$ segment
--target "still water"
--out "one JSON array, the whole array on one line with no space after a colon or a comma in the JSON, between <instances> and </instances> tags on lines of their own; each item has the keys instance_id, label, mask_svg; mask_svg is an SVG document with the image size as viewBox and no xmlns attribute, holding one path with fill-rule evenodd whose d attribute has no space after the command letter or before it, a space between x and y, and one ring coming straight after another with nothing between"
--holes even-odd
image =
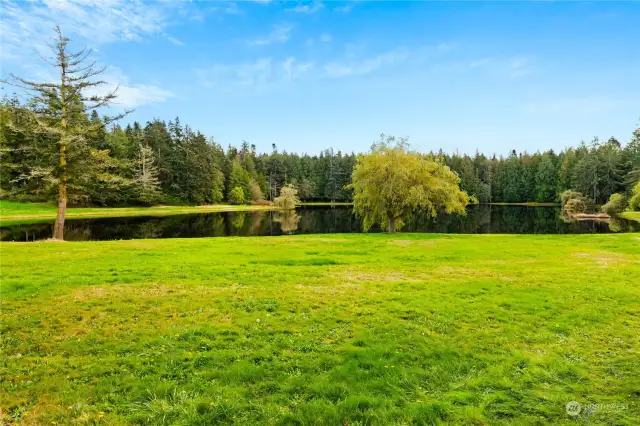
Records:
<instances>
[{"instance_id":1,"label":"still water","mask_svg":"<svg viewBox=\"0 0 640 426\"><path fill-rule=\"evenodd\" d=\"M189 238L231 236L262 236L290 234L337 233L355 233L362 232L361 222L353 213L350 207L319 208L307 207L297 209L294 213L284 214L277 212L240 212L193 214L158 217L142 217L91 219L67 219L65 229L65 239L74 241L161 238ZM401 232L454 233L557 234L600 233L619 232L640 232L640 223L614 218L608 222L602 221L568 221L563 219L559 207L494 206L482 205L469 207L467 216L443 215L431 220L418 214L408 220ZM30 241L51 238L53 222L0 227L0 239L7 241ZM378 227L369 232L381 232Z\"/></svg>"}]
</instances>

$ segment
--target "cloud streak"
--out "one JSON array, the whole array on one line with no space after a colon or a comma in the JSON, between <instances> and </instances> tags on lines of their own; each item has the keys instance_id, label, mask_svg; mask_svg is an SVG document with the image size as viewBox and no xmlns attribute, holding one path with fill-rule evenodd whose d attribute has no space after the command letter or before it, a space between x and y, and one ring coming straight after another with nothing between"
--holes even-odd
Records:
<instances>
[{"instance_id":1,"label":"cloud streak","mask_svg":"<svg viewBox=\"0 0 640 426\"><path fill-rule=\"evenodd\" d=\"M291 24L277 24L279 25L274 25L272 30L267 36L260 38L253 39L248 41L248 45L261 46L277 43L283 43L289 40L292 28Z\"/></svg>"},{"instance_id":2,"label":"cloud streak","mask_svg":"<svg viewBox=\"0 0 640 426\"><path fill-rule=\"evenodd\" d=\"M295 6L295 7L285 9L285 11L292 12L300 13L311 14L315 13L321 10L324 6L323 4L318 2L319 3L308 4Z\"/></svg>"},{"instance_id":3,"label":"cloud streak","mask_svg":"<svg viewBox=\"0 0 640 426\"><path fill-rule=\"evenodd\" d=\"M293 57L289 57L280 61L274 60L270 57L266 57L250 62L229 65L223 64L217 64L207 68L196 69L196 73L201 83L205 86L210 88L219 87L225 87L229 85L238 86L260 88L285 83L292 82L306 76L312 71L315 66L313 62L307 61L300 61Z\"/></svg>"}]
</instances>

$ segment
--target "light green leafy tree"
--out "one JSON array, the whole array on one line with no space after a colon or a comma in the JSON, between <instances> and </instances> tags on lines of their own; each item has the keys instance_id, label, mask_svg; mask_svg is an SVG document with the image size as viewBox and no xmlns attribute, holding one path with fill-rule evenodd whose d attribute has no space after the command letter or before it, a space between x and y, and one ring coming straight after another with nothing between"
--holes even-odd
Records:
<instances>
[{"instance_id":1,"label":"light green leafy tree","mask_svg":"<svg viewBox=\"0 0 640 426\"><path fill-rule=\"evenodd\" d=\"M280 196L275 198L274 202L277 207L282 210L291 210L295 209L296 205L300 203L300 199L298 197L298 192L296 188L292 185L287 185L280 190Z\"/></svg>"},{"instance_id":2,"label":"light green leafy tree","mask_svg":"<svg viewBox=\"0 0 640 426\"><path fill-rule=\"evenodd\" d=\"M229 195L228 199L231 204L238 205L244 204L245 200L245 195L243 190L241 187L237 186L237 187L233 188Z\"/></svg>"},{"instance_id":3,"label":"light green leafy tree","mask_svg":"<svg viewBox=\"0 0 640 426\"><path fill-rule=\"evenodd\" d=\"M448 213L466 214L465 208L471 201L469 195L460 189L458 176L442 163L424 157L417 153L409 151L406 139L382 135L380 142L374 144L370 153L359 156L352 175L352 183L348 187L353 189L354 211L363 218L363 229L367 230L377 223L392 233L403 226L403 218L414 212L435 216L442 210Z\"/></svg>"}]
</instances>

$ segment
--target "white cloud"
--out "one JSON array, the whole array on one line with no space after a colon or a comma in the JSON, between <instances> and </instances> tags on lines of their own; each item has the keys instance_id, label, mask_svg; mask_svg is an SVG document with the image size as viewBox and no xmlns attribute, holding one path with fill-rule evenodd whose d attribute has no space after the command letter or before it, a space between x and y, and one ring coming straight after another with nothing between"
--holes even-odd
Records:
<instances>
[{"instance_id":1,"label":"white cloud","mask_svg":"<svg viewBox=\"0 0 640 426\"><path fill-rule=\"evenodd\" d=\"M46 43L52 37L54 25L59 24L65 34L93 46L120 41L137 41L146 36L159 34L171 37L164 32L173 13L180 8L187 7L189 3L168 1L143 2L139 0L35 0L37 1L15 3L1 2L0 6L2 15L0 22L0 31L2 35L2 48L0 54L0 60L5 61L18 60L23 61L25 51L35 48L42 53L48 53Z\"/></svg>"},{"instance_id":2,"label":"white cloud","mask_svg":"<svg viewBox=\"0 0 640 426\"><path fill-rule=\"evenodd\" d=\"M180 40L176 38L171 36L167 36L167 40L171 42L172 43L177 46L181 46L185 44Z\"/></svg>"},{"instance_id":3,"label":"white cloud","mask_svg":"<svg viewBox=\"0 0 640 426\"><path fill-rule=\"evenodd\" d=\"M129 78L117 67L109 67L99 78L109 83L101 86L97 86L93 92L87 92L91 94L103 95L117 89L116 93L117 97L113 103L113 108L118 109L118 107L133 108L148 104L163 102L168 99L176 97L174 93L154 85L131 83Z\"/></svg>"},{"instance_id":4,"label":"white cloud","mask_svg":"<svg viewBox=\"0 0 640 426\"><path fill-rule=\"evenodd\" d=\"M279 25L274 25L272 30L267 36L260 38L250 40L247 42L251 45L268 45L274 43L283 43L289 40L292 27L290 24L277 24Z\"/></svg>"},{"instance_id":5,"label":"white cloud","mask_svg":"<svg viewBox=\"0 0 640 426\"><path fill-rule=\"evenodd\" d=\"M353 4L345 4L345 5L337 7L334 8L333 11L343 13L347 13L351 11L353 7Z\"/></svg>"},{"instance_id":6,"label":"white cloud","mask_svg":"<svg viewBox=\"0 0 640 426\"><path fill-rule=\"evenodd\" d=\"M282 61L275 61L269 57L265 57L252 62L229 65L217 64L207 68L195 70L202 84L208 87L215 87L242 86L258 88L295 81L309 74L315 66L312 62L300 61L292 57L290 57Z\"/></svg>"},{"instance_id":7,"label":"white cloud","mask_svg":"<svg viewBox=\"0 0 640 426\"><path fill-rule=\"evenodd\" d=\"M471 69L484 69L496 74L513 79L521 78L529 75L533 73L533 58L525 55L519 55L511 58L495 58L491 57L478 59L470 62L467 66Z\"/></svg>"},{"instance_id":8,"label":"white cloud","mask_svg":"<svg viewBox=\"0 0 640 426\"><path fill-rule=\"evenodd\" d=\"M301 13L312 14L317 12L323 8L325 6L321 3L317 2L316 3L303 5L299 5L292 8L290 8L284 9L287 11Z\"/></svg>"},{"instance_id":9,"label":"white cloud","mask_svg":"<svg viewBox=\"0 0 640 426\"><path fill-rule=\"evenodd\" d=\"M384 66L391 65L406 60L409 56L409 52L403 48L399 48L367 59L350 61L333 61L324 66L324 70L329 77L337 78L358 75L363 75L379 69Z\"/></svg>"}]
</instances>

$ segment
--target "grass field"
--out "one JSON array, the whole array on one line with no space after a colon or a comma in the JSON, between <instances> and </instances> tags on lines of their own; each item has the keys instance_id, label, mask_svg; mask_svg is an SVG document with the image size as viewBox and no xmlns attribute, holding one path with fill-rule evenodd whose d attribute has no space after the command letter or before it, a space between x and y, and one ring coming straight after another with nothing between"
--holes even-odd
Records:
<instances>
[{"instance_id":1,"label":"grass field","mask_svg":"<svg viewBox=\"0 0 640 426\"><path fill-rule=\"evenodd\" d=\"M105 424L196 425L228 424L317 425L472 424L481 425L608 424L640 424L640 234L538 236L403 234L352 235L152 240L75 243L0 243L2 274L0 400L2 422L29 425ZM610 404L569 417L564 406L572 400L585 404Z\"/></svg>"}]
</instances>

